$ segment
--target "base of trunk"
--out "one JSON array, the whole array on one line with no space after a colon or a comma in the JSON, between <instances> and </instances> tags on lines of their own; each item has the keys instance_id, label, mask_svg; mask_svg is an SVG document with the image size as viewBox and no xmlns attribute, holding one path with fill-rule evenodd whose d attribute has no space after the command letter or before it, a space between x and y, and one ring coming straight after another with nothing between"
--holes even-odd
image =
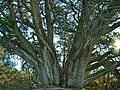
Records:
<instances>
[{"instance_id":1,"label":"base of trunk","mask_svg":"<svg viewBox=\"0 0 120 90\"><path fill-rule=\"evenodd\" d=\"M41 87L34 90L83 90L85 89L75 88L68 88L56 87Z\"/></svg>"}]
</instances>

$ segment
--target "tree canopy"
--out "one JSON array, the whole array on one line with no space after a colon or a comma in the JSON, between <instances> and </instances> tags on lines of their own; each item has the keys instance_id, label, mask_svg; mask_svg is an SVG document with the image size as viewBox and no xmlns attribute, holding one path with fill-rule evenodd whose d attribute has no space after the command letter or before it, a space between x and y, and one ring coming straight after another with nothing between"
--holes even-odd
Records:
<instances>
[{"instance_id":1,"label":"tree canopy","mask_svg":"<svg viewBox=\"0 0 120 90\"><path fill-rule=\"evenodd\" d=\"M119 33L111 32L120 26L120 14L119 16L120 11L119 0L16 0L18 1L12 0L6 0L8 1L1 0L0 3L0 43L2 47L6 48L8 52L12 55L17 55L21 57L25 62L33 66L37 73L43 86L49 86L47 85L55 86L66 87L64 88L73 87L79 88L81 89L89 83L110 71L114 70L118 70L119 62L119 50L115 54L115 47L113 44L115 39L119 37ZM103 69L95 73L89 74L88 73L97 68L101 67L102 65Z\"/></svg>"}]
</instances>

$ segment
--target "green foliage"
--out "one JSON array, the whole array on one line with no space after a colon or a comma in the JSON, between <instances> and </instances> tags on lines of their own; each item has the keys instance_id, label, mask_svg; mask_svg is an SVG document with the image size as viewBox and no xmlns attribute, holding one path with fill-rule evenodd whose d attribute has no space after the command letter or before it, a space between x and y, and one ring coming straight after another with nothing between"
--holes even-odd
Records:
<instances>
[{"instance_id":1,"label":"green foliage","mask_svg":"<svg viewBox=\"0 0 120 90\"><path fill-rule=\"evenodd\" d=\"M0 85L7 86L13 85L18 86L31 86L35 88L38 87L36 86L41 84L39 78L38 78L33 75L26 69L25 68L23 72L21 72L13 68L7 67L10 65L7 63L2 64L4 63L0 63ZM1 62L4 61L5 57L7 54L8 53L4 50L2 49L4 48L0 47L0 56Z\"/></svg>"},{"instance_id":2,"label":"green foliage","mask_svg":"<svg viewBox=\"0 0 120 90\"><path fill-rule=\"evenodd\" d=\"M82 31L84 27L79 23L78 22L77 30Z\"/></svg>"},{"instance_id":3,"label":"green foliage","mask_svg":"<svg viewBox=\"0 0 120 90\"><path fill-rule=\"evenodd\" d=\"M111 75L107 73L106 75L102 76L99 78L93 81L88 85L85 87L93 88L93 90L97 89L95 88L103 90L104 89L105 90L105 88L110 89L117 87L119 87L119 84L117 83L119 83L117 79L111 74Z\"/></svg>"},{"instance_id":4,"label":"green foliage","mask_svg":"<svg viewBox=\"0 0 120 90\"><path fill-rule=\"evenodd\" d=\"M13 28L15 24L14 20L13 20L10 18L6 16L6 18L1 18L0 16L0 25L1 23L0 27L3 27L8 26L9 28Z\"/></svg>"},{"instance_id":5,"label":"green foliage","mask_svg":"<svg viewBox=\"0 0 120 90\"><path fill-rule=\"evenodd\" d=\"M2 47L0 47L0 59L2 60L3 59L4 61L5 56L7 53L5 50L4 51Z\"/></svg>"},{"instance_id":6,"label":"green foliage","mask_svg":"<svg viewBox=\"0 0 120 90\"><path fill-rule=\"evenodd\" d=\"M2 33L0 33L5 35L0 35L0 41L1 45L4 41L7 41L15 36L16 32L15 28L14 30L15 21L10 18L8 16L4 17L6 18L0 17L0 28ZM4 33L3 34L3 32L4 32Z\"/></svg>"},{"instance_id":7,"label":"green foliage","mask_svg":"<svg viewBox=\"0 0 120 90\"><path fill-rule=\"evenodd\" d=\"M38 87L36 86L41 84L39 78L36 77L32 75L26 70L25 72L21 73L21 72L17 70L12 68L8 68L7 65L7 63L4 64L0 63L0 85L8 86L12 85L19 86L31 86L35 88L36 87Z\"/></svg>"}]
</instances>

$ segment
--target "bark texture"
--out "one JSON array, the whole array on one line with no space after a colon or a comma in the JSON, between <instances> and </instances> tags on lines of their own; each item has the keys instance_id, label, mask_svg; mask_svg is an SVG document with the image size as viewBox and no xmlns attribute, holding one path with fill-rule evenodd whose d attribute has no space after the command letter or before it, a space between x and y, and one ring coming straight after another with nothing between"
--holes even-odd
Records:
<instances>
[{"instance_id":1,"label":"bark texture","mask_svg":"<svg viewBox=\"0 0 120 90\"><path fill-rule=\"evenodd\" d=\"M20 0L16 1L10 0L9 2L3 1L3 6L0 12L4 18L0 17L1 21L7 17L12 18L15 23L13 26L8 28L9 23L4 25L4 27L0 28L0 31L6 38L9 33L12 37L8 38L8 42L2 45L3 47L7 48L10 53L20 56L24 60L28 63L34 66L40 78L40 80L43 86L57 86L66 88L70 88L69 90L73 87L82 90L83 87L92 81L98 78L108 72L114 69L115 76L119 78L116 74L119 72L115 69L118 65L118 62L110 62L112 57L105 59L111 52L104 53L102 56L98 56L92 57L94 55L93 51L95 44L99 42L102 36L112 31L120 26L120 22L118 20L118 16L115 20L113 16L117 15L119 8L115 2L111 1L111 3L101 1L83 0L79 0L74 2L71 0L70 1L66 0L58 0L60 1L52 0ZM67 37L67 40L63 39L59 42L64 42L64 55L63 66L64 67L60 66L59 58L53 40L54 35L58 35L59 37L65 38L65 34ZM110 67L106 67L105 69L90 76L86 77L85 72L88 71L88 72L103 65L104 67L107 62L110 63ZM69 41L69 35L72 35L73 37L71 40L69 48L71 49L66 54L66 46L65 42ZM25 33L31 32L32 30L32 35L28 35ZM99 63L92 64L90 63L97 61ZM61 36L61 33L65 33L64 37ZM111 5L115 3L116 6ZM4 11L6 8L8 11ZM69 28L72 29L73 30L69 30Z\"/></svg>"}]
</instances>

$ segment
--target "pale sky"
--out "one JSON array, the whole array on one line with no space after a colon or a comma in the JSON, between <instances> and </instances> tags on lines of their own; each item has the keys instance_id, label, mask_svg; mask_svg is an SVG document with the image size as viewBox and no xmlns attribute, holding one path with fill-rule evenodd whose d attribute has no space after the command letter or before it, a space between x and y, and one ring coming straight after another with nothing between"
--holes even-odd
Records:
<instances>
[{"instance_id":1,"label":"pale sky","mask_svg":"<svg viewBox=\"0 0 120 90\"><path fill-rule=\"evenodd\" d=\"M15 68L19 70L21 70L21 61L20 60L16 60L16 62L17 64ZM114 30L116 32L120 32L120 27L119 27ZM54 43L56 43L59 39L58 38L54 38Z\"/></svg>"}]
</instances>

